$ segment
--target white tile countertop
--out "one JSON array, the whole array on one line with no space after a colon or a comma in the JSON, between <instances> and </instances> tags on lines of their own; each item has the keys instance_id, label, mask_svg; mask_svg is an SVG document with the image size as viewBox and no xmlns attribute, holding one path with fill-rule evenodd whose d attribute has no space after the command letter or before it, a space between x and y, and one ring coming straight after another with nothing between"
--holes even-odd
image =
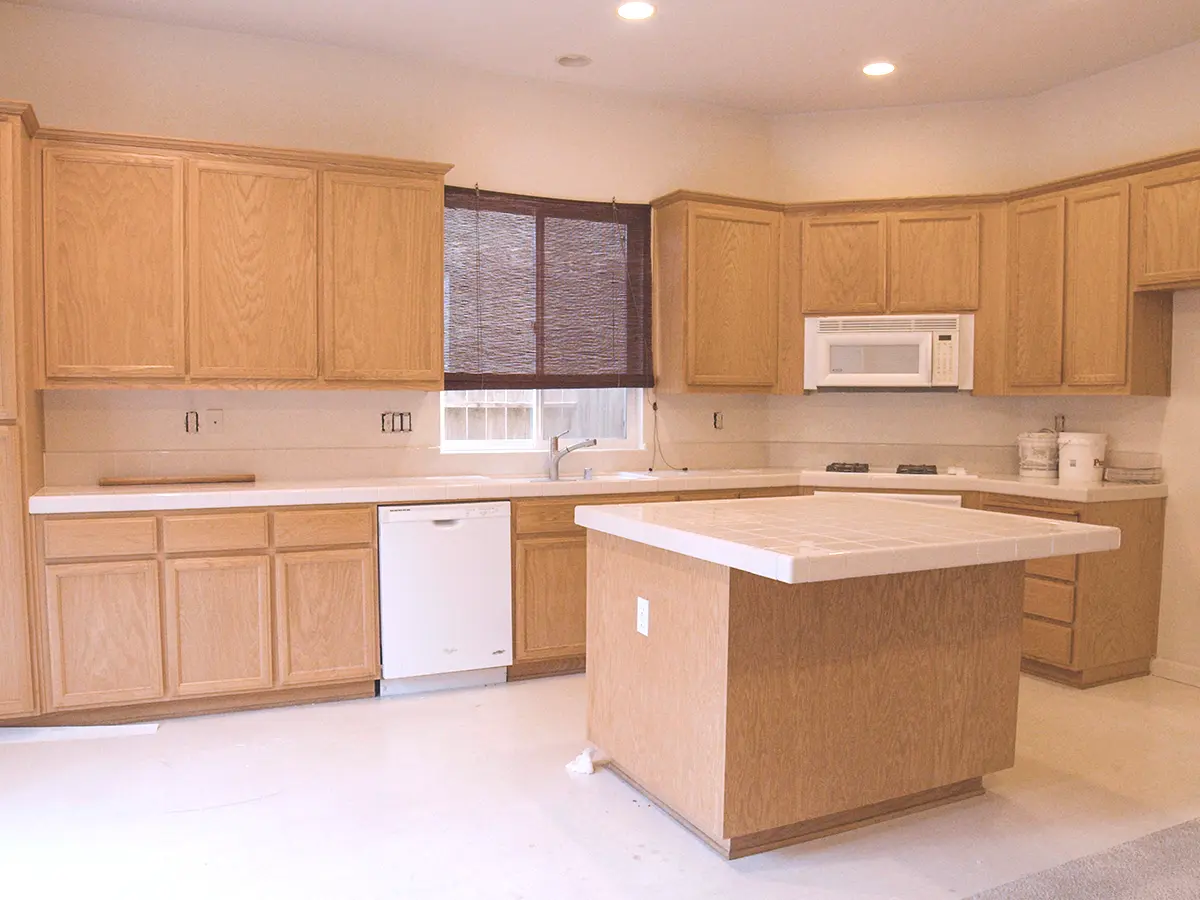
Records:
<instances>
[{"instance_id":1,"label":"white tile countertop","mask_svg":"<svg viewBox=\"0 0 1200 900\"><path fill-rule=\"evenodd\" d=\"M36 515L345 504L429 502L598 494L645 493L792 486L975 491L1078 502L1143 499L1167 496L1166 485L1060 485L1056 482L1026 481L1014 476L950 476L898 475L882 473L846 474L790 469L732 469L601 474L589 481L573 478L551 483L535 476L485 476L471 475L381 478L332 481L270 482L228 485L107 488L88 486L46 487L29 499L29 511Z\"/></svg>"},{"instance_id":2,"label":"white tile countertop","mask_svg":"<svg viewBox=\"0 0 1200 900\"><path fill-rule=\"evenodd\" d=\"M828 494L808 497L711 501L680 504L644 504L577 508L575 522L581 526L629 540L791 584L988 564L1117 549L1120 545L1120 529L867 497Z\"/></svg>"}]
</instances>

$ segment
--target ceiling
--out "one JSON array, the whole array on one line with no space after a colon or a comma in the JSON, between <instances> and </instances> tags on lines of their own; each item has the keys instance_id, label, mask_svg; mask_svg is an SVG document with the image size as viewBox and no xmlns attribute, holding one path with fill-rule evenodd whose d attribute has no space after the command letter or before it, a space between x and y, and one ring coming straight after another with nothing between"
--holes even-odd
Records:
<instances>
[{"instance_id":1,"label":"ceiling","mask_svg":"<svg viewBox=\"0 0 1200 900\"><path fill-rule=\"evenodd\" d=\"M774 114L803 111L903 105L1023 96L1200 39L1200 3L1195 0L712 0L658 0L659 15L645 22L624 22L615 15L616 0L16 0L30 6L52 7L363 49L537 79L634 90ZM860 73L863 64L881 57L897 64L895 75L873 80ZM556 56L582 52L595 60L588 68L566 69L555 64Z\"/></svg>"}]
</instances>

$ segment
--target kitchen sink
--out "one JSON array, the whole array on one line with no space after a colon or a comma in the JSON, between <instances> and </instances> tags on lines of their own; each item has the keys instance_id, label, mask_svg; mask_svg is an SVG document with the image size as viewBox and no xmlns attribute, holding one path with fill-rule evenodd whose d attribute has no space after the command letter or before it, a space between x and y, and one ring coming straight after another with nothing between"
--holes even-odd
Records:
<instances>
[{"instance_id":1,"label":"kitchen sink","mask_svg":"<svg viewBox=\"0 0 1200 900\"><path fill-rule=\"evenodd\" d=\"M563 483L591 482L600 483L607 483L652 480L650 475L629 472L594 474L589 480L580 475L561 476L557 481ZM553 483L549 478L544 476L489 476L494 480L498 480L529 483Z\"/></svg>"}]
</instances>

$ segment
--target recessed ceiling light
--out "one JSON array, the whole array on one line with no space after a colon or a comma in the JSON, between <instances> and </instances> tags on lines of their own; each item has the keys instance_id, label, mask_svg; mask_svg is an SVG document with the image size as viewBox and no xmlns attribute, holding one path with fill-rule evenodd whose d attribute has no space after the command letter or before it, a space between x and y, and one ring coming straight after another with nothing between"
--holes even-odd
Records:
<instances>
[{"instance_id":1,"label":"recessed ceiling light","mask_svg":"<svg viewBox=\"0 0 1200 900\"><path fill-rule=\"evenodd\" d=\"M863 67L863 72L869 76L878 77L888 75L895 71L895 65L889 62L883 61L879 61L870 63Z\"/></svg>"},{"instance_id":2,"label":"recessed ceiling light","mask_svg":"<svg viewBox=\"0 0 1200 900\"><path fill-rule=\"evenodd\" d=\"M619 16L625 19L634 20L641 20L648 19L656 13L656 8L652 3L646 2L626 2L619 6L617 11Z\"/></svg>"},{"instance_id":3,"label":"recessed ceiling light","mask_svg":"<svg viewBox=\"0 0 1200 900\"><path fill-rule=\"evenodd\" d=\"M561 66L571 68L580 68L588 66L592 63L592 59L586 55L580 54L567 54L556 57L556 61Z\"/></svg>"}]
</instances>

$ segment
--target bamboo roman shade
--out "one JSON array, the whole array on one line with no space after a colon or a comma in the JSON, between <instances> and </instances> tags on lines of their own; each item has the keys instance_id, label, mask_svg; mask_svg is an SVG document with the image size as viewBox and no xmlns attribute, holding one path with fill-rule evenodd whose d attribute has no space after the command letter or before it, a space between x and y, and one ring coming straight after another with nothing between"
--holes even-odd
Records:
<instances>
[{"instance_id":1,"label":"bamboo roman shade","mask_svg":"<svg viewBox=\"0 0 1200 900\"><path fill-rule=\"evenodd\" d=\"M650 206L570 201L448 187L445 191L445 384L447 390L497 388L530 389L652 387L651 328Z\"/></svg>"}]
</instances>

